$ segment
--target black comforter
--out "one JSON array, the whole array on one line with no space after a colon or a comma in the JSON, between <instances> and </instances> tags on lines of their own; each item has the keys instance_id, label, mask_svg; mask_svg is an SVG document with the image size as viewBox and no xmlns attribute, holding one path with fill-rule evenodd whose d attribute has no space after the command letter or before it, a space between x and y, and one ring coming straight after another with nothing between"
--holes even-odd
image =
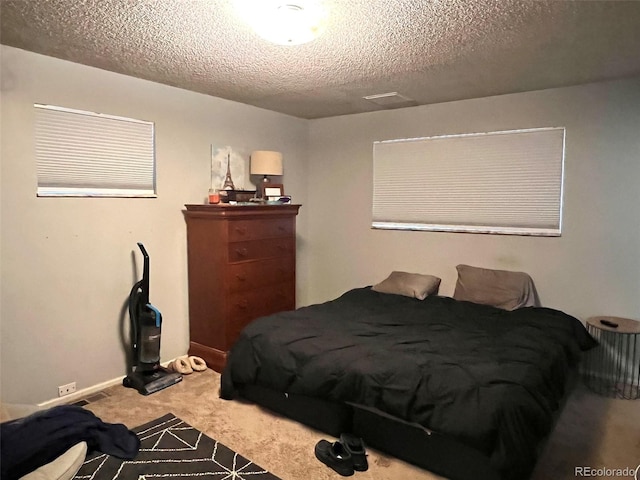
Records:
<instances>
[{"instance_id":1,"label":"black comforter","mask_svg":"<svg viewBox=\"0 0 640 480\"><path fill-rule=\"evenodd\" d=\"M526 478L535 464L537 444L551 431L555 411L559 408L570 368L577 363L580 351L594 346L594 342L578 319L556 310L532 307L509 311L443 297L429 297L423 301L401 296L378 293L367 287L349 291L336 300L258 319L245 328L231 352L222 377L221 398L233 398L239 384L255 384L279 391L363 405L447 435L483 452L504 478Z\"/></svg>"}]
</instances>

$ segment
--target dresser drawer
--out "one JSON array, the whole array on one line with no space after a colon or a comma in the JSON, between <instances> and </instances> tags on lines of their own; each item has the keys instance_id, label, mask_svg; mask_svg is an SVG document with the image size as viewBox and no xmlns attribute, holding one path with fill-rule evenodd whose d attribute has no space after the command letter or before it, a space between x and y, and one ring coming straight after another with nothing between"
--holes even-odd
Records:
<instances>
[{"instance_id":1,"label":"dresser drawer","mask_svg":"<svg viewBox=\"0 0 640 480\"><path fill-rule=\"evenodd\" d=\"M241 262L245 261L277 257L290 256L295 254L295 237L283 237L281 238L272 238L264 240L255 240L240 242L236 242L228 244L228 259L229 263Z\"/></svg>"},{"instance_id":2,"label":"dresser drawer","mask_svg":"<svg viewBox=\"0 0 640 480\"><path fill-rule=\"evenodd\" d=\"M257 288L295 280L295 256L291 255L290 256L230 264L227 268L227 272L225 276L226 280L227 291L231 293L250 290Z\"/></svg>"},{"instance_id":3,"label":"dresser drawer","mask_svg":"<svg viewBox=\"0 0 640 480\"><path fill-rule=\"evenodd\" d=\"M228 305L227 326L226 330L227 336L227 340L231 346L236 340L241 330L253 320L260 317L283 311L292 310L295 308L295 281L290 281L255 290L230 295Z\"/></svg>"},{"instance_id":4,"label":"dresser drawer","mask_svg":"<svg viewBox=\"0 0 640 480\"><path fill-rule=\"evenodd\" d=\"M258 289L236 293L230 295L228 303L228 316L229 322L234 322L239 319L254 319L258 317L285 310L291 310L295 308L295 286L294 282L285 282Z\"/></svg>"},{"instance_id":5,"label":"dresser drawer","mask_svg":"<svg viewBox=\"0 0 640 480\"><path fill-rule=\"evenodd\" d=\"M230 242L234 242L259 239L291 236L295 235L295 220L291 218L278 218L274 219L248 219L228 221L228 237Z\"/></svg>"}]
</instances>

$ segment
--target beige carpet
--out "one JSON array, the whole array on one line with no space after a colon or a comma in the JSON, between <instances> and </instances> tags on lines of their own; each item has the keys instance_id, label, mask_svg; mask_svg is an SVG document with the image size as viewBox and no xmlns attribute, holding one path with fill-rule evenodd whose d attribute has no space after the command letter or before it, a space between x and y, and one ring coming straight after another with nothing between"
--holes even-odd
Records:
<instances>
[{"instance_id":1,"label":"beige carpet","mask_svg":"<svg viewBox=\"0 0 640 480\"><path fill-rule=\"evenodd\" d=\"M314 446L320 438L333 439L322 433L308 428L249 403L240 401L225 401L218 398L220 375L210 370L185 376L181 383L147 397L140 395L134 390L116 386L105 390L106 396L85 406L107 423L123 423L131 428L171 412L203 432L285 480L323 480L343 478L315 459ZM532 480L576 480L575 467L608 468L636 467L640 462L640 401L601 398L580 385L571 397L535 470ZM355 478L362 480L431 480L443 478L368 448L370 469L366 472L357 472ZM588 478L613 478L592 476Z\"/></svg>"}]
</instances>

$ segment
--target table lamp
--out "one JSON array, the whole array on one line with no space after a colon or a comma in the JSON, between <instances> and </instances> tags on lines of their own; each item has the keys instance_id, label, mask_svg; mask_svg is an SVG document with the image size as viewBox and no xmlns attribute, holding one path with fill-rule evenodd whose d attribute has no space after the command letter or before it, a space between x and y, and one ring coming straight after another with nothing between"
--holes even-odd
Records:
<instances>
[{"instance_id":1,"label":"table lamp","mask_svg":"<svg viewBox=\"0 0 640 480\"><path fill-rule=\"evenodd\" d=\"M269 184L270 180L268 176L271 175L283 175L283 166L282 153L274 151L252 151L250 158L250 173L253 175L263 175L262 186L258 186L257 190L261 197L264 190L264 186Z\"/></svg>"}]
</instances>

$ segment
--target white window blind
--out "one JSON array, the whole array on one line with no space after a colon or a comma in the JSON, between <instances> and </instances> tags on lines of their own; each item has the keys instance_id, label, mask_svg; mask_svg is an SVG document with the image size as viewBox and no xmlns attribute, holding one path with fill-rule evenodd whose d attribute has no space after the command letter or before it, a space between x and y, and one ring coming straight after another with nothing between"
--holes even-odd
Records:
<instances>
[{"instance_id":1,"label":"white window blind","mask_svg":"<svg viewBox=\"0 0 640 480\"><path fill-rule=\"evenodd\" d=\"M37 196L94 196L155 197L155 165L154 124L150 122L47 105L35 104L35 140L37 171Z\"/></svg>"},{"instance_id":2,"label":"white window blind","mask_svg":"<svg viewBox=\"0 0 640 480\"><path fill-rule=\"evenodd\" d=\"M374 142L373 158L373 228L557 236L561 234L564 144L565 128L540 128L534 129L444 136Z\"/></svg>"}]
</instances>

